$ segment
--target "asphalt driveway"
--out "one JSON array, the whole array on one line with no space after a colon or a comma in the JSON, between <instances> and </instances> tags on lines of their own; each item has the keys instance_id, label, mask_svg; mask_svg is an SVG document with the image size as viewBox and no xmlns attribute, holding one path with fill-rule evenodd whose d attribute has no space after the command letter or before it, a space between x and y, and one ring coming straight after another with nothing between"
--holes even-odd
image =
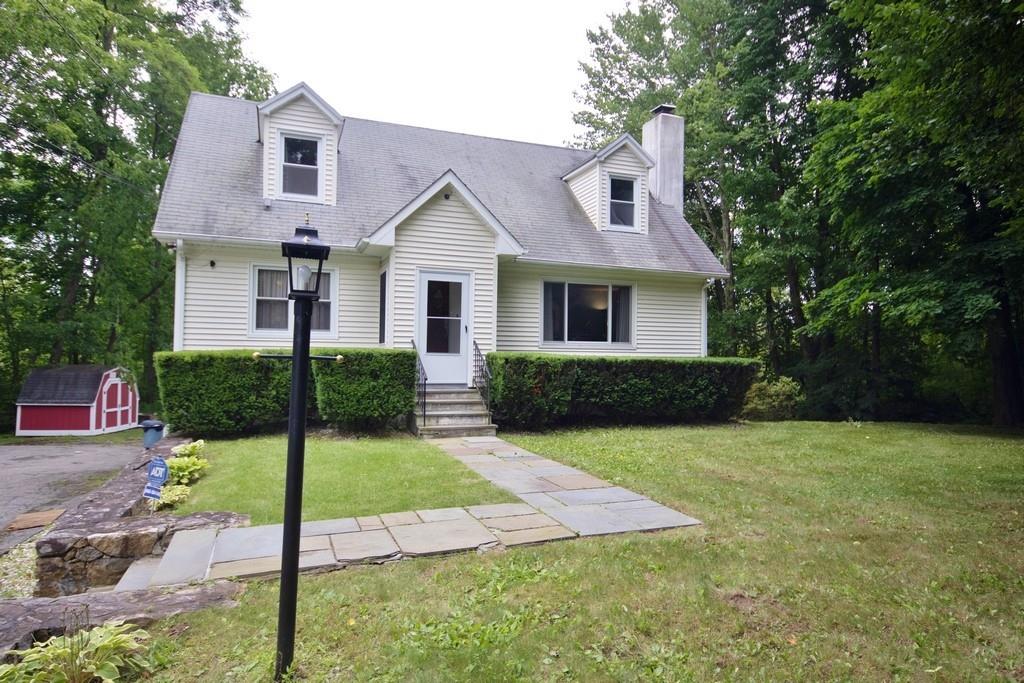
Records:
<instances>
[{"instance_id":1,"label":"asphalt driveway","mask_svg":"<svg viewBox=\"0 0 1024 683\"><path fill-rule=\"evenodd\" d=\"M73 505L77 497L99 486L107 475L111 475L141 451L141 445L70 443L32 445L0 445L0 537L4 536L7 524L20 513L31 511Z\"/></svg>"}]
</instances>

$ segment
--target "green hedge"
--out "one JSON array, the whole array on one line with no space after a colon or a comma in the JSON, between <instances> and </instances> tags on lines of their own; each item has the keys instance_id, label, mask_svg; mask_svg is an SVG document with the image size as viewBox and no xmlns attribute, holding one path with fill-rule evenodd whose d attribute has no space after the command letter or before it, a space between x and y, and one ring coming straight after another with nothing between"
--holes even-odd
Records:
<instances>
[{"instance_id":1,"label":"green hedge","mask_svg":"<svg viewBox=\"0 0 1024 683\"><path fill-rule=\"evenodd\" d=\"M492 353L487 356L492 373L492 404L495 422L505 428L538 429L557 425L584 422L610 422L623 423L725 421L740 412L747 391L759 368L758 361L736 358L643 358L516 353Z\"/></svg>"},{"instance_id":2,"label":"green hedge","mask_svg":"<svg viewBox=\"0 0 1024 683\"><path fill-rule=\"evenodd\" d=\"M278 360L253 360L253 350L162 352L154 355L163 417L175 431L198 436L215 436L252 433L286 425L290 391L291 363ZM309 411L311 418L357 427L377 427L412 410L415 400L416 363L414 352L377 349L315 349L313 353L325 355L343 355L345 360L340 364L314 361L310 389ZM283 353L277 349L266 353Z\"/></svg>"},{"instance_id":3,"label":"green hedge","mask_svg":"<svg viewBox=\"0 0 1024 683\"><path fill-rule=\"evenodd\" d=\"M313 367L316 387L317 402L321 418L329 423L364 428L379 428L394 419L408 414L415 409L417 372L416 355L413 350L392 350L388 349L356 350L327 350L329 355L342 354L345 358L342 363L314 363Z\"/></svg>"}]
</instances>

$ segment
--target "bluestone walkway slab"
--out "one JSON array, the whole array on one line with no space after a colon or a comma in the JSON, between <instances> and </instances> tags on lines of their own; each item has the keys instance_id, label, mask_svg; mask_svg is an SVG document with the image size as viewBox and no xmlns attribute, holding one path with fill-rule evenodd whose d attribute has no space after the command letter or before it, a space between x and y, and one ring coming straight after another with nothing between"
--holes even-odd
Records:
<instances>
[{"instance_id":1,"label":"bluestone walkway slab","mask_svg":"<svg viewBox=\"0 0 1024 683\"><path fill-rule=\"evenodd\" d=\"M522 502L385 513L377 515L302 523L300 546L300 569L337 568L359 563L380 563L403 558L529 544L587 536L646 531L701 524L697 520L623 487L617 486L579 470L521 449L495 437L442 438L432 442L495 485L515 493ZM282 524L254 527L178 532L148 583L152 586L226 577L244 578L278 574L281 562ZM152 568L140 565L130 581L141 582Z\"/></svg>"}]
</instances>

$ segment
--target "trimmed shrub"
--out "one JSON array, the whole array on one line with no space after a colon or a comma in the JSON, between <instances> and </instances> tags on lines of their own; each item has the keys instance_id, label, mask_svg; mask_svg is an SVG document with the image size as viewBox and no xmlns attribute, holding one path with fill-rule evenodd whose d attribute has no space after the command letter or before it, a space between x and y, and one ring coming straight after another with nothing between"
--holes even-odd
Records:
<instances>
[{"instance_id":1,"label":"trimmed shrub","mask_svg":"<svg viewBox=\"0 0 1024 683\"><path fill-rule=\"evenodd\" d=\"M278 361L258 361L252 358L253 350L231 350L227 351L202 351L160 352L154 356L163 416L175 431L193 435L212 436L246 433L286 424L290 387L291 363Z\"/></svg>"},{"instance_id":2,"label":"trimmed shrub","mask_svg":"<svg viewBox=\"0 0 1024 683\"><path fill-rule=\"evenodd\" d=\"M492 374L491 397L493 417L497 424L511 427L538 428L563 421L569 413L576 373L575 358L568 356L499 352L487 354L487 361Z\"/></svg>"},{"instance_id":3,"label":"trimmed shrub","mask_svg":"<svg viewBox=\"0 0 1024 683\"><path fill-rule=\"evenodd\" d=\"M417 365L415 352L411 350L380 349L319 349L315 353L327 355L341 355L345 358L339 363L318 362L313 364L313 375L315 380L317 405L321 419L332 424L358 428L377 429L398 418L403 417L414 410L416 402Z\"/></svg>"},{"instance_id":4,"label":"trimmed shrub","mask_svg":"<svg viewBox=\"0 0 1024 683\"><path fill-rule=\"evenodd\" d=\"M746 393L759 367L758 361L736 358L646 358L515 353L492 353L487 356L493 377L492 400L495 421L503 427L536 429L563 424L586 422L607 422L622 423L724 421L739 413Z\"/></svg>"},{"instance_id":5,"label":"trimmed shrub","mask_svg":"<svg viewBox=\"0 0 1024 683\"><path fill-rule=\"evenodd\" d=\"M788 420L795 419L798 408L804 398L800 384L794 379L784 376L780 376L773 381L761 381L753 383L747 393L742 415L745 419L760 420Z\"/></svg>"}]
</instances>

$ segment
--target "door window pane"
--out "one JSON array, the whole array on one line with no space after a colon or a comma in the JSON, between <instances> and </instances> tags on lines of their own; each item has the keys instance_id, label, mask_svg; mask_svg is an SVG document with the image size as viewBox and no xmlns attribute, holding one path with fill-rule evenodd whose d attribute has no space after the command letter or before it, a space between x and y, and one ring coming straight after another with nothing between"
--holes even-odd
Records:
<instances>
[{"instance_id":1,"label":"door window pane","mask_svg":"<svg viewBox=\"0 0 1024 683\"><path fill-rule=\"evenodd\" d=\"M462 303L462 282L437 281L427 280L427 316L434 317L461 317Z\"/></svg>"},{"instance_id":2,"label":"door window pane","mask_svg":"<svg viewBox=\"0 0 1024 683\"><path fill-rule=\"evenodd\" d=\"M631 303L631 286L612 286L612 342L630 343L631 319L632 310Z\"/></svg>"},{"instance_id":3,"label":"door window pane","mask_svg":"<svg viewBox=\"0 0 1024 683\"><path fill-rule=\"evenodd\" d=\"M569 284L567 297L568 301L568 341L594 341L603 342L608 341L608 285L599 285Z\"/></svg>"},{"instance_id":4,"label":"door window pane","mask_svg":"<svg viewBox=\"0 0 1024 683\"><path fill-rule=\"evenodd\" d=\"M543 341L556 341L565 342L564 325L564 319L565 283L559 283L545 282L543 296Z\"/></svg>"},{"instance_id":5,"label":"door window pane","mask_svg":"<svg viewBox=\"0 0 1024 683\"><path fill-rule=\"evenodd\" d=\"M456 318L427 318L427 324L426 345L428 353L448 353L457 354L461 352L461 320Z\"/></svg>"}]
</instances>

